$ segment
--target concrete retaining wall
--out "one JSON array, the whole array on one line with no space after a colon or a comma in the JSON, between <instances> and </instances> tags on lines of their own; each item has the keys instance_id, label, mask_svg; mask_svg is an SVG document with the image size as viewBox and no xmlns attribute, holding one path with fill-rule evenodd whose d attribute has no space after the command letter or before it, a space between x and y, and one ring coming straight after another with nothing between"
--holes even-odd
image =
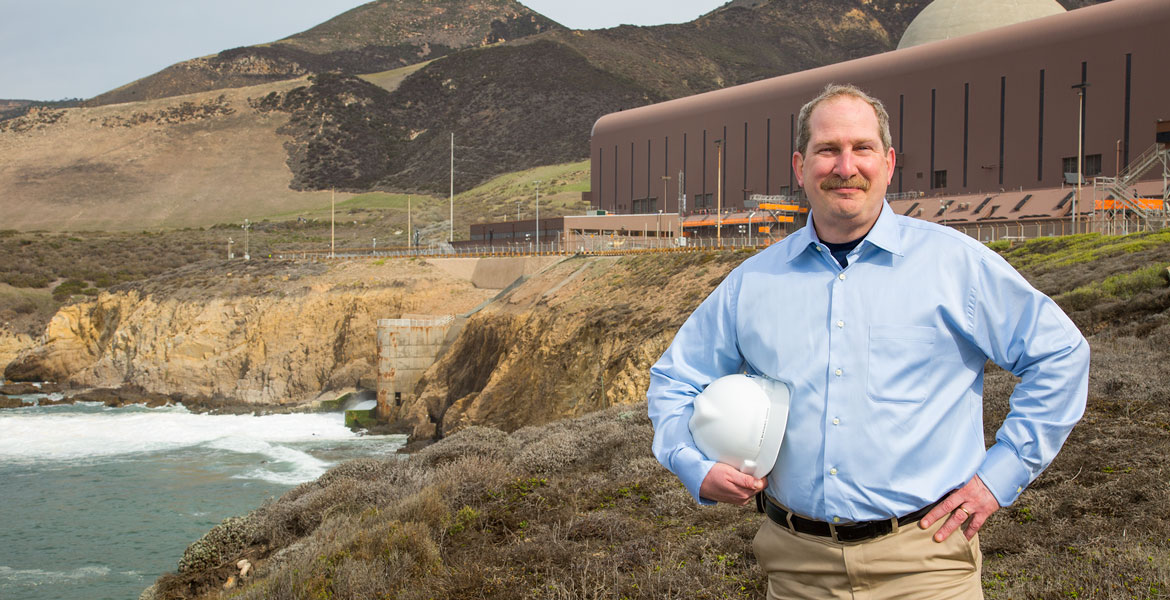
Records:
<instances>
[{"instance_id":1,"label":"concrete retaining wall","mask_svg":"<svg viewBox=\"0 0 1170 600\"><path fill-rule=\"evenodd\" d=\"M533 256L529 257L444 258L428 259L428 263L455 277L470 281L475 287L483 289L503 289L522 276L533 274L548 265L564 258L560 256Z\"/></svg>"}]
</instances>

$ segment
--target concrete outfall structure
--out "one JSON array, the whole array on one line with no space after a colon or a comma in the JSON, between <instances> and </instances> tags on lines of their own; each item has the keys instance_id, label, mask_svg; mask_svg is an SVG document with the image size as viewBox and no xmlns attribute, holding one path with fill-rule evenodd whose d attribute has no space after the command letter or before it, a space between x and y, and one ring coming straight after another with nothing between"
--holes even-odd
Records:
<instances>
[{"instance_id":1,"label":"concrete outfall structure","mask_svg":"<svg viewBox=\"0 0 1170 600\"><path fill-rule=\"evenodd\" d=\"M379 422L399 421L404 400L409 401L414 399L414 388L424 373L457 335L466 319L449 315L441 318L416 318L382 319L378 320L377 341L378 371L376 417Z\"/></svg>"}]
</instances>

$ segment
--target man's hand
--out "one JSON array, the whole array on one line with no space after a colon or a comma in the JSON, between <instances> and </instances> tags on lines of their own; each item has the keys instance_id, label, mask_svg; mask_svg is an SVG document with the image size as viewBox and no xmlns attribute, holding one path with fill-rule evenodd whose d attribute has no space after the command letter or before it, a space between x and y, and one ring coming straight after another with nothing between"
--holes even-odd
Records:
<instances>
[{"instance_id":1,"label":"man's hand","mask_svg":"<svg viewBox=\"0 0 1170 600\"><path fill-rule=\"evenodd\" d=\"M990 516L1000 508L998 502L980 478L976 475L966 484L951 494L932 510L918 523L924 530L943 517L948 519L934 536L934 541L941 542L945 540L963 524L966 538L970 540Z\"/></svg>"},{"instance_id":2,"label":"man's hand","mask_svg":"<svg viewBox=\"0 0 1170 600\"><path fill-rule=\"evenodd\" d=\"M704 479L700 488L700 496L709 500L739 505L744 505L751 501L755 494L766 487L766 478L756 478L741 472L724 463L716 463Z\"/></svg>"}]
</instances>

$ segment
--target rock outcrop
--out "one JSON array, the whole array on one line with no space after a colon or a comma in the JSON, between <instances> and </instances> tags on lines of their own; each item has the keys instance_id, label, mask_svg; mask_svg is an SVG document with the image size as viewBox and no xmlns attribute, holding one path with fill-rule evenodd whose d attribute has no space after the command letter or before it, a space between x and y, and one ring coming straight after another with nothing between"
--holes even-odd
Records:
<instances>
[{"instance_id":1,"label":"rock outcrop","mask_svg":"<svg viewBox=\"0 0 1170 600\"><path fill-rule=\"evenodd\" d=\"M146 285L104 293L94 300L63 307L48 324L41 343L9 364L4 375L13 380L50 380L88 387L137 386L147 392L188 397L217 398L252 404L290 404L311 400L323 391L375 387L375 336L377 319L410 314L445 314L469 310L495 292L478 289L420 261L397 261L383 266L354 263L332 267L266 260L245 265L227 263L214 268L177 274L171 281L155 280Z\"/></svg>"}]
</instances>

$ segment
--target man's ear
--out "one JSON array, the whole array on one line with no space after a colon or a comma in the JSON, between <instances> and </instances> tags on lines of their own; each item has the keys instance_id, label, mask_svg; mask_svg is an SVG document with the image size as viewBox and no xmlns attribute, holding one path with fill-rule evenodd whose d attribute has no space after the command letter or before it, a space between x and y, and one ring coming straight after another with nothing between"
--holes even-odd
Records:
<instances>
[{"instance_id":1,"label":"man's ear","mask_svg":"<svg viewBox=\"0 0 1170 600\"><path fill-rule=\"evenodd\" d=\"M896 163L896 154L895 150L892 146L888 149L886 158L888 167L887 170L887 187L892 180Z\"/></svg>"},{"instance_id":2,"label":"man's ear","mask_svg":"<svg viewBox=\"0 0 1170 600\"><path fill-rule=\"evenodd\" d=\"M798 185L802 188L804 187L803 180L803 164L804 160L802 154L799 152L795 152L792 157L792 166Z\"/></svg>"}]
</instances>

